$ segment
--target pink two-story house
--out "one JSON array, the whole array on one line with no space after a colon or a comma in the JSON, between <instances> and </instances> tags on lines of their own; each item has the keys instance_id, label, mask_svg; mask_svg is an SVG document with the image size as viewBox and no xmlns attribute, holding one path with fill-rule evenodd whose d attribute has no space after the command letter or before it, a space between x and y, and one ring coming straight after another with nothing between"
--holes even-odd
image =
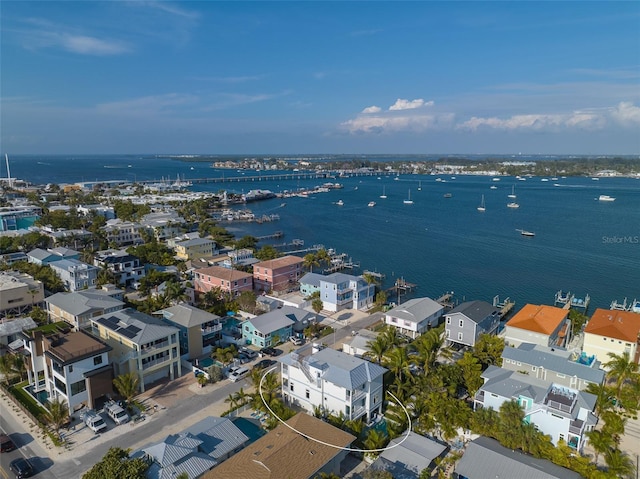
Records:
<instances>
[{"instance_id":1,"label":"pink two-story house","mask_svg":"<svg viewBox=\"0 0 640 479\"><path fill-rule=\"evenodd\" d=\"M299 257L290 255L254 264L253 269L253 276L254 286L257 291L285 291L296 287L299 280L302 274L303 266L303 259Z\"/></svg>"},{"instance_id":2,"label":"pink two-story house","mask_svg":"<svg viewBox=\"0 0 640 479\"><path fill-rule=\"evenodd\" d=\"M195 291L200 294L204 294L214 288L219 288L224 292L229 293L233 296L237 296L244 291L253 291L253 278L251 274L237 270L216 266L209 267L198 269L194 272L194 277Z\"/></svg>"}]
</instances>

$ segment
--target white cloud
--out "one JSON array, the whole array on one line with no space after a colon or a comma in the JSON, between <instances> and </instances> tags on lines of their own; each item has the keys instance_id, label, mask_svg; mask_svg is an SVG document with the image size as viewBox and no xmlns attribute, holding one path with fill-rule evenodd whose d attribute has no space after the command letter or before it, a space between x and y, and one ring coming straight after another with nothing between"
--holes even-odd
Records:
<instances>
[{"instance_id":1,"label":"white cloud","mask_svg":"<svg viewBox=\"0 0 640 479\"><path fill-rule=\"evenodd\" d=\"M372 114L379 113L381 110L381 108L377 106L373 105L362 110L362 113L365 114Z\"/></svg>"},{"instance_id":2,"label":"white cloud","mask_svg":"<svg viewBox=\"0 0 640 479\"><path fill-rule=\"evenodd\" d=\"M640 107L635 106L632 102L620 102L617 106L612 109L611 114L612 118L621 124L626 125L632 126L636 125L640 125Z\"/></svg>"},{"instance_id":3,"label":"white cloud","mask_svg":"<svg viewBox=\"0 0 640 479\"><path fill-rule=\"evenodd\" d=\"M397 99L393 105L389 107L389 111L394 111L414 109L420 108L424 106L433 106L433 101L426 102L422 99L409 100L403 99Z\"/></svg>"}]
</instances>

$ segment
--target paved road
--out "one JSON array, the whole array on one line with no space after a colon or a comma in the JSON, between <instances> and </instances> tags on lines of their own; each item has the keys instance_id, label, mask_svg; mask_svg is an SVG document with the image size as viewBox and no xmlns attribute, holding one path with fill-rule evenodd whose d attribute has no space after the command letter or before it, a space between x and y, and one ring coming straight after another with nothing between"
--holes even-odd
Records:
<instances>
[{"instance_id":1,"label":"paved road","mask_svg":"<svg viewBox=\"0 0 640 479\"><path fill-rule=\"evenodd\" d=\"M24 429L21 419L14 415L13 411L9 411L5 406L1 406L0 417L0 430L10 436L17 448L17 449L11 452L5 452L0 455L0 478L6 479L15 477L14 473L10 471L9 466L10 462L20 457L25 457L31 462L39 478L54 479L56 478L51 469L54 464L52 460L48 457L48 453L44 451L34 439L30 432L14 432Z\"/></svg>"}]
</instances>

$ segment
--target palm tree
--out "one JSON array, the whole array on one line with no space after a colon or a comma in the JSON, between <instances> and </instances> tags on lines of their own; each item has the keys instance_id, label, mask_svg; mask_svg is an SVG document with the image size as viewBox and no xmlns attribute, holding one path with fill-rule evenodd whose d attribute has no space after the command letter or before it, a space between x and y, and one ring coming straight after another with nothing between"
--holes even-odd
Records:
<instances>
[{"instance_id":1,"label":"palm tree","mask_svg":"<svg viewBox=\"0 0 640 479\"><path fill-rule=\"evenodd\" d=\"M367 433L364 442L365 449L370 450L380 449L384 447L389 437L382 431L375 429L370 429ZM367 452L366 454L377 456L380 452Z\"/></svg>"},{"instance_id":2,"label":"palm tree","mask_svg":"<svg viewBox=\"0 0 640 479\"><path fill-rule=\"evenodd\" d=\"M611 449L614 444L613 439L611 435L599 430L593 430L586 433L587 438L588 436L589 443L594 450L595 454L594 461L597 467L598 463L599 455L605 453Z\"/></svg>"},{"instance_id":3,"label":"palm tree","mask_svg":"<svg viewBox=\"0 0 640 479\"><path fill-rule=\"evenodd\" d=\"M319 267L320 263L318 259L316 254L312 253L307 253L303 258L303 266L311 272L313 272L313 268L314 266Z\"/></svg>"},{"instance_id":4,"label":"palm tree","mask_svg":"<svg viewBox=\"0 0 640 479\"><path fill-rule=\"evenodd\" d=\"M400 347L396 347L386 353L384 357L384 363L394 374L396 379L402 382L411 375L409 368L409 360L406 348Z\"/></svg>"},{"instance_id":5,"label":"palm tree","mask_svg":"<svg viewBox=\"0 0 640 479\"><path fill-rule=\"evenodd\" d=\"M389 347L394 346L399 346L401 341L399 336L398 331L394 326L388 325L381 334L384 338Z\"/></svg>"},{"instance_id":6,"label":"palm tree","mask_svg":"<svg viewBox=\"0 0 640 479\"><path fill-rule=\"evenodd\" d=\"M27 362L24 356L20 354L14 356L13 361L13 368L16 373L20 376L20 380L22 381L27 371Z\"/></svg>"},{"instance_id":7,"label":"palm tree","mask_svg":"<svg viewBox=\"0 0 640 479\"><path fill-rule=\"evenodd\" d=\"M240 389L234 396L237 404L242 406L246 403L248 398L249 398L249 394L245 392L243 388L241 387Z\"/></svg>"},{"instance_id":8,"label":"palm tree","mask_svg":"<svg viewBox=\"0 0 640 479\"><path fill-rule=\"evenodd\" d=\"M610 410L603 413L602 418L606 424L602 428L603 433L610 435L613 439L617 446L620 444L620 438L624 433L627 419L622 416L614 411Z\"/></svg>"},{"instance_id":9,"label":"palm tree","mask_svg":"<svg viewBox=\"0 0 640 479\"><path fill-rule=\"evenodd\" d=\"M58 398L56 398L48 402L48 411L45 416L48 423L52 425L57 435L61 426L62 426L69 416L69 409L66 401L62 400Z\"/></svg>"},{"instance_id":10,"label":"palm tree","mask_svg":"<svg viewBox=\"0 0 640 479\"><path fill-rule=\"evenodd\" d=\"M601 416L603 412L608 410L613 407L613 402L614 390L610 387L605 384L589 383L585 389L585 391L596 396L596 404L594 412L595 412L596 416Z\"/></svg>"},{"instance_id":11,"label":"palm tree","mask_svg":"<svg viewBox=\"0 0 640 479\"><path fill-rule=\"evenodd\" d=\"M132 373L123 374L116 377L113 381L114 386L118 392L123 398L127 404L128 408L135 403L134 399L139 393L140 378L136 372L130 372Z\"/></svg>"},{"instance_id":12,"label":"palm tree","mask_svg":"<svg viewBox=\"0 0 640 479\"><path fill-rule=\"evenodd\" d=\"M616 386L616 399L620 401L622 387L627 381L632 380L638 377L639 366L630 358L630 353L625 351L620 356L613 353L608 353L611 360L604 364L605 368L608 370L607 379L614 381Z\"/></svg>"},{"instance_id":13,"label":"palm tree","mask_svg":"<svg viewBox=\"0 0 640 479\"><path fill-rule=\"evenodd\" d=\"M225 398L224 402L229 404L231 410L235 409L235 408L237 405L237 401L235 395L230 393L226 399Z\"/></svg>"},{"instance_id":14,"label":"palm tree","mask_svg":"<svg viewBox=\"0 0 640 479\"><path fill-rule=\"evenodd\" d=\"M632 460L627 453L623 452L618 449L609 449L605 454L605 460L607 464L609 473L611 473L620 478L631 478L634 473L636 468Z\"/></svg>"},{"instance_id":15,"label":"palm tree","mask_svg":"<svg viewBox=\"0 0 640 479\"><path fill-rule=\"evenodd\" d=\"M379 335L373 340L367 342L367 346L370 350L365 353L365 355L374 359L376 363L380 364L389 346L386 339L383 335Z\"/></svg>"},{"instance_id":16,"label":"palm tree","mask_svg":"<svg viewBox=\"0 0 640 479\"><path fill-rule=\"evenodd\" d=\"M483 384L483 380L481 376L482 370L482 366L480 362L470 351L466 351L461 359L459 359L457 363L462 370L464 380L467 391L470 397L473 397L477 391Z\"/></svg>"},{"instance_id":17,"label":"palm tree","mask_svg":"<svg viewBox=\"0 0 640 479\"><path fill-rule=\"evenodd\" d=\"M3 377L6 384L9 385L11 378L15 375L14 364L14 356L11 354L6 354L1 356L0 357L0 373Z\"/></svg>"},{"instance_id":18,"label":"palm tree","mask_svg":"<svg viewBox=\"0 0 640 479\"><path fill-rule=\"evenodd\" d=\"M498 434L498 438L505 447L512 448L518 447L522 441L521 440L520 434L524 417L524 412L520 404L515 400L505 402L500 406L499 411L500 424Z\"/></svg>"}]
</instances>

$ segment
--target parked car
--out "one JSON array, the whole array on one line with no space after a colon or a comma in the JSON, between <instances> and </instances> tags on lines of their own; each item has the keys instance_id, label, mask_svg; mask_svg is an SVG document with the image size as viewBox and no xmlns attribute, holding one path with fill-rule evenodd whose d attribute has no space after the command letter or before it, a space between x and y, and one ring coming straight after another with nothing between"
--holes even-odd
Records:
<instances>
[{"instance_id":1,"label":"parked car","mask_svg":"<svg viewBox=\"0 0 640 479\"><path fill-rule=\"evenodd\" d=\"M245 364L251 361L252 360L249 356L245 355L247 354L239 353L238 358L241 364Z\"/></svg>"},{"instance_id":2,"label":"parked car","mask_svg":"<svg viewBox=\"0 0 640 479\"><path fill-rule=\"evenodd\" d=\"M237 369L230 374L229 373L228 379L233 382L239 381L245 377L250 373L249 369L245 367L242 367Z\"/></svg>"},{"instance_id":3,"label":"parked car","mask_svg":"<svg viewBox=\"0 0 640 479\"><path fill-rule=\"evenodd\" d=\"M109 401L105 406L105 411L110 418L118 425L120 425L129 422L130 418L129 414L117 403L114 401Z\"/></svg>"},{"instance_id":4,"label":"parked car","mask_svg":"<svg viewBox=\"0 0 640 479\"><path fill-rule=\"evenodd\" d=\"M290 340L294 345L299 346L303 344L305 342L300 338L295 336L292 336L291 335Z\"/></svg>"},{"instance_id":5,"label":"parked car","mask_svg":"<svg viewBox=\"0 0 640 479\"><path fill-rule=\"evenodd\" d=\"M244 347L243 346L240 350L240 354L243 354L247 356L252 359L254 359L258 357L258 352L254 350Z\"/></svg>"},{"instance_id":6,"label":"parked car","mask_svg":"<svg viewBox=\"0 0 640 479\"><path fill-rule=\"evenodd\" d=\"M10 463L10 469L15 475L19 479L31 477L34 473L34 469L30 462L25 458L21 457L16 459Z\"/></svg>"},{"instance_id":7,"label":"parked car","mask_svg":"<svg viewBox=\"0 0 640 479\"><path fill-rule=\"evenodd\" d=\"M0 434L0 452L8 452L12 451L16 449L16 445L15 444L7 434Z\"/></svg>"},{"instance_id":8,"label":"parked car","mask_svg":"<svg viewBox=\"0 0 640 479\"><path fill-rule=\"evenodd\" d=\"M103 432L107 430L107 426L104 420L96 411L92 410L88 410L81 414L81 418L86 425L97 434Z\"/></svg>"},{"instance_id":9,"label":"parked car","mask_svg":"<svg viewBox=\"0 0 640 479\"><path fill-rule=\"evenodd\" d=\"M261 348L260 353L263 355L272 356L277 356L279 351L272 347L266 347L262 349Z\"/></svg>"},{"instance_id":10,"label":"parked car","mask_svg":"<svg viewBox=\"0 0 640 479\"><path fill-rule=\"evenodd\" d=\"M275 360L267 359L263 359L257 363L253 366L253 370L262 370L267 368L277 363L276 362Z\"/></svg>"}]
</instances>

